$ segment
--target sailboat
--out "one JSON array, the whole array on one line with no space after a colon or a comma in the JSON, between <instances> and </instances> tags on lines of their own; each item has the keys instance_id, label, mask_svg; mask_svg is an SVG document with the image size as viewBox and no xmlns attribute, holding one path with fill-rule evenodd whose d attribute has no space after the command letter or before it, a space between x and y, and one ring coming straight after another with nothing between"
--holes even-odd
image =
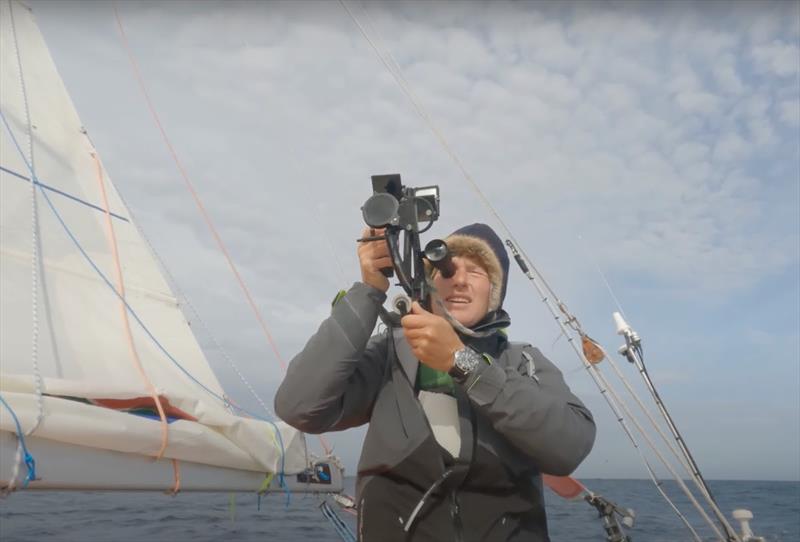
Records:
<instances>
[{"instance_id":1,"label":"sailboat","mask_svg":"<svg viewBox=\"0 0 800 542\"><path fill-rule=\"evenodd\" d=\"M10 2L2 4L0 38L2 134L0 143L0 369L0 485L6 488L201 491L279 491L336 493L342 490L343 469L335 457L314 458L307 449L305 436L278 420L263 419L243 411L227 396L201 350L156 257L112 182L78 117L30 11ZM562 492L579 498L596 497L581 486L573 484Z\"/></svg>"},{"instance_id":2,"label":"sailboat","mask_svg":"<svg viewBox=\"0 0 800 542\"><path fill-rule=\"evenodd\" d=\"M342 467L335 458L314 459L308 452L304 435L282 422L243 413L225 393L205 357L153 253L112 182L83 127L30 10L16 2L3 2L0 8L0 42L2 133L0 140L0 394L0 484L3 488L113 490L338 492L342 487Z\"/></svg>"}]
</instances>

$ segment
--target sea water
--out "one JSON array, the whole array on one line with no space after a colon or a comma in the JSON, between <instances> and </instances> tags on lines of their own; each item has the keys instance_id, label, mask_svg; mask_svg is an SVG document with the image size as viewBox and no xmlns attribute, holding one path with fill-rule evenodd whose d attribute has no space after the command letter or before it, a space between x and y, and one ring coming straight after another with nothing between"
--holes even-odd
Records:
<instances>
[{"instance_id":1,"label":"sea water","mask_svg":"<svg viewBox=\"0 0 800 542\"><path fill-rule=\"evenodd\" d=\"M84 492L47 492L19 491L0 501L0 542L33 541L88 541L131 542L168 541L176 542L231 541L335 542L341 539L319 510L320 496L273 494L261 498L260 507L255 494L185 493L174 497L158 493ZM800 482L711 481L711 488L723 512L729 516L734 508L749 508L755 515L752 525L755 532L770 541L800 542ZM591 490L636 513L635 526L628 532L634 542L670 542L692 540L691 534L648 480L583 480ZM584 501L566 501L546 490L548 520L552 542L591 542L604 540L604 532L596 511ZM675 483L667 481L664 485L666 491L704 540L714 540L712 531L705 526ZM354 518L334 505L334 509L354 529ZM348 478L345 485L352 491L354 479Z\"/></svg>"}]
</instances>

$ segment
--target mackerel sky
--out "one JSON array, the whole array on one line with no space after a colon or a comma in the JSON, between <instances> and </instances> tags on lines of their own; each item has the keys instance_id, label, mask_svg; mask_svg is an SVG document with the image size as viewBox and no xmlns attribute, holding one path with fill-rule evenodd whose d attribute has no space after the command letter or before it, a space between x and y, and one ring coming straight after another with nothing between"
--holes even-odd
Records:
<instances>
[{"instance_id":1,"label":"mackerel sky","mask_svg":"<svg viewBox=\"0 0 800 542\"><path fill-rule=\"evenodd\" d=\"M563 301L640 390L636 372L618 356L611 313L618 309L601 272L643 340L648 367L707 478L800 479L800 3L788 2L587 2L461 2L347 3L358 19L402 69L409 84L465 166ZM120 17L163 125L256 300L283 356L288 362L329 311L333 295L359 278L354 242L362 226L359 207L370 194L370 174L400 172L408 185L440 185L442 218L428 235L440 236L475 220L498 226L338 1L317 3L119 2ZM72 99L115 184L192 307L185 311L227 393L252 409L260 408L225 360L218 343L269 405L282 375L278 363L183 184L137 85L118 31L111 3L30 2ZM594 411L600 428L595 449L576 474L583 477L646 477L646 472L603 399L519 269L512 269L508 301L512 339L533 342L564 371L569 385ZM364 434L361 429L329 437L352 474Z\"/></svg>"}]
</instances>

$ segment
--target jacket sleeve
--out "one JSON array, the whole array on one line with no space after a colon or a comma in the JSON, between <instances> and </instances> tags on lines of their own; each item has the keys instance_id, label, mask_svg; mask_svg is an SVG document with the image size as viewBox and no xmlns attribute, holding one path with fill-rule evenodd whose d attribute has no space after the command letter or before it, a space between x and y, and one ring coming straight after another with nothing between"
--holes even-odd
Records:
<instances>
[{"instance_id":1,"label":"jacket sleeve","mask_svg":"<svg viewBox=\"0 0 800 542\"><path fill-rule=\"evenodd\" d=\"M596 429L592 414L568 388L559 369L537 349L526 346L520 363L515 367L517 360L510 360L509 366L504 368L496 362L481 364L463 385L469 397L481 412L489 418L494 428L535 462L542 473L562 476L570 474L589 453L594 443Z\"/></svg>"},{"instance_id":2,"label":"jacket sleeve","mask_svg":"<svg viewBox=\"0 0 800 542\"><path fill-rule=\"evenodd\" d=\"M349 428L368 422L382 379L387 360L387 345L385 336L370 337L377 321L379 310L386 297L384 293L359 281L334 305L331 316L324 320L317 331L309 340L301 352L291 360L284 379L275 396L274 404L276 414L290 425L306 433L318 433Z\"/></svg>"}]
</instances>

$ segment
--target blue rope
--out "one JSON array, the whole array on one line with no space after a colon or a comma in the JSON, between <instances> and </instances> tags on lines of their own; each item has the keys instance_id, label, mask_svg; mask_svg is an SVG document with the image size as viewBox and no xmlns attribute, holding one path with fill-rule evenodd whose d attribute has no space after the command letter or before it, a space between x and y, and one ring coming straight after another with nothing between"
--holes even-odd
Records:
<instances>
[{"instance_id":1,"label":"blue rope","mask_svg":"<svg viewBox=\"0 0 800 542\"><path fill-rule=\"evenodd\" d=\"M16 426L17 434L23 453L24 462L28 472L26 477L23 482L22 487L26 489L30 481L35 480L36 476L35 469L35 459L29 452L26 445L24 435L19 421L14 411L8 403L3 398L0 394L0 401L10 413Z\"/></svg>"},{"instance_id":2,"label":"blue rope","mask_svg":"<svg viewBox=\"0 0 800 542\"><path fill-rule=\"evenodd\" d=\"M73 195L55 188L37 180L35 184L45 189L65 197L71 200L101 212L105 214L105 209L77 197ZM0 171L3 171L19 179L30 182L31 179L12 170L0 165ZM129 222L129 219L111 212L109 213L112 217L125 222Z\"/></svg>"},{"instance_id":3,"label":"blue rope","mask_svg":"<svg viewBox=\"0 0 800 542\"><path fill-rule=\"evenodd\" d=\"M28 162L1 109L0 116L19 154L30 173L32 181L37 185L49 207L56 217L64 230L83 257L124 305L129 313L163 354L191 380L212 396L224 404L228 404L225 398L219 395L199 381L176 360L156 338L123 296L119 293L110 281L102 272L81 245L69 228L43 188L31 166ZM290 498L290 492L284 481L285 450L282 438L276 424L271 420L250 412L240 407L232 405L236 410L266 422L272 425L278 437L281 450L281 469L279 474L281 486L287 491L287 503Z\"/></svg>"}]
</instances>

